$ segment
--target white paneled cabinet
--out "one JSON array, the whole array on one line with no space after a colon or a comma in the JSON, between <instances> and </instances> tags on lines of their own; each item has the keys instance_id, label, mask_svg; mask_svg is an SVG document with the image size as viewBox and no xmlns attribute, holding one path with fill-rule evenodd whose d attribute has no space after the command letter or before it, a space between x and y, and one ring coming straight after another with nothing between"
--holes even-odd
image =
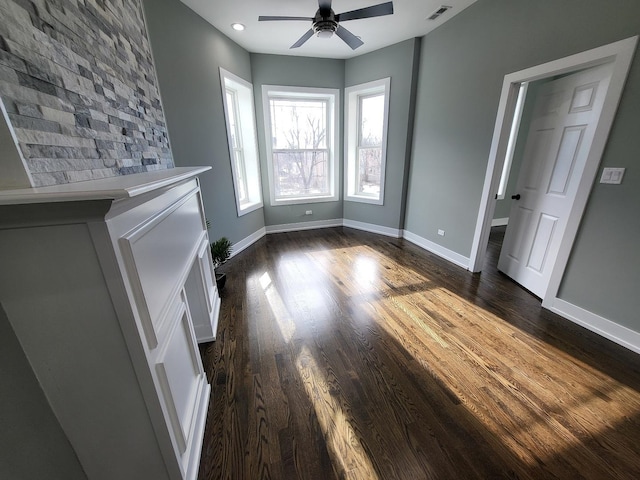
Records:
<instances>
[{"instance_id":1,"label":"white paneled cabinet","mask_svg":"<svg viewBox=\"0 0 640 480\"><path fill-rule=\"evenodd\" d=\"M90 479L196 479L210 390L200 358L197 342L214 340L220 303L216 288L209 251L209 243L197 176L208 168L177 168L170 170L67 185L0 192L0 301L53 410Z\"/></svg>"}]
</instances>

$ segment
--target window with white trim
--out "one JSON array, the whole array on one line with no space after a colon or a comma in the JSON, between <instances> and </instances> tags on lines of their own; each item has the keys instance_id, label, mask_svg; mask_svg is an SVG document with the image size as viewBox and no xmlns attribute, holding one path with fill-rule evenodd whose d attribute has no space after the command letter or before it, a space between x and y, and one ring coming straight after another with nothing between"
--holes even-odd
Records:
<instances>
[{"instance_id":1,"label":"window with white trim","mask_svg":"<svg viewBox=\"0 0 640 480\"><path fill-rule=\"evenodd\" d=\"M238 216L246 214L263 206L254 110L253 89L252 84L225 70L220 67L221 82L223 93L223 101L227 130L227 134Z\"/></svg>"},{"instance_id":2,"label":"window with white trim","mask_svg":"<svg viewBox=\"0 0 640 480\"><path fill-rule=\"evenodd\" d=\"M322 88L290 87L263 85L263 98L271 204L276 205L332 201L338 201L337 183L338 177L336 147L336 133L338 128L339 90Z\"/></svg>"},{"instance_id":3,"label":"window with white trim","mask_svg":"<svg viewBox=\"0 0 640 480\"><path fill-rule=\"evenodd\" d=\"M386 78L346 88L345 93L347 107L345 111L345 200L383 205L384 200L384 182L386 165L387 133L389 102L390 78Z\"/></svg>"}]
</instances>

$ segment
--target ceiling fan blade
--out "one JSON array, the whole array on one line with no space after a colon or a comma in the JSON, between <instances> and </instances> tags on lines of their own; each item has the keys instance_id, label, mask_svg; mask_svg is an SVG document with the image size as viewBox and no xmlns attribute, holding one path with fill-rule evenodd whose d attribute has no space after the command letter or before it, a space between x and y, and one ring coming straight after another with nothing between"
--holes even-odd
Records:
<instances>
[{"instance_id":1,"label":"ceiling fan blade","mask_svg":"<svg viewBox=\"0 0 640 480\"><path fill-rule=\"evenodd\" d=\"M319 0L318 2L320 11L321 10L331 10L331 0Z\"/></svg>"},{"instance_id":2,"label":"ceiling fan blade","mask_svg":"<svg viewBox=\"0 0 640 480\"><path fill-rule=\"evenodd\" d=\"M259 16L257 21L278 21L283 20L306 21L313 21L313 18L309 17L301 17L279 16Z\"/></svg>"},{"instance_id":3,"label":"ceiling fan blade","mask_svg":"<svg viewBox=\"0 0 640 480\"><path fill-rule=\"evenodd\" d=\"M365 43L348 30L343 27L339 25L335 33L339 37L340 37L353 51Z\"/></svg>"},{"instance_id":4,"label":"ceiling fan blade","mask_svg":"<svg viewBox=\"0 0 640 480\"><path fill-rule=\"evenodd\" d=\"M335 15L336 21L343 21L368 18L393 14L393 2L390 1L385 3L380 4Z\"/></svg>"},{"instance_id":5,"label":"ceiling fan blade","mask_svg":"<svg viewBox=\"0 0 640 480\"><path fill-rule=\"evenodd\" d=\"M290 49L297 48L304 44L313 34L314 33L313 29L309 29L301 38L290 47Z\"/></svg>"}]
</instances>

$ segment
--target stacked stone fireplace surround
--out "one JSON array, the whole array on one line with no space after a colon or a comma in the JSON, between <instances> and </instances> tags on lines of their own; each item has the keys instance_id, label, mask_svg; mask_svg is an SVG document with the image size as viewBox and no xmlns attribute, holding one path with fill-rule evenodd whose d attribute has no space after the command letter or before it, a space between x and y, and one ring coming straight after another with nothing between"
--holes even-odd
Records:
<instances>
[{"instance_id":1,"label":"stacked stone fireplace surround","mask_svg":"<svg viewBox=\"0 0 640 480\"><path fill-rule=\"evenodd\" d=\"M172 168L173 162L150 46L140 0L0 0L0 96L33 186L46 186Z\"/></svg>"}]
</instances>

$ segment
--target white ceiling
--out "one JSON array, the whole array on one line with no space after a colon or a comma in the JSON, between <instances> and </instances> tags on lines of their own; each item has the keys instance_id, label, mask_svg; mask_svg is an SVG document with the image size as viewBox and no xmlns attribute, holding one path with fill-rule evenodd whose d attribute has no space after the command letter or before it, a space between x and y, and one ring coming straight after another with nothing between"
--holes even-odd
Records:
<instances>
[{"instance_id":1,"label":"white ceiling","mask_svg":"<svg viewBox=\"0 0 640 480\"><path fill-rule=\"evenodd\" d=\"M278 21L258 22L258 15L313 17L318 9L318 0L180 0L185 4L227 36L250 52L345 59L360 55L415 37L423 36L477 1L475 0L393 0L395 14L381 17L355 20L342 22L341 25L363 40L365 44L354 51L335 35L327 39L312 37L298 49L289 49L311 26L311 22L299 21ZM333 0L332 8L336 14L382 3L387 0ZM425 20L443 4L453 7L436 20L432 21ZM236 21L245 25L246 29L240 32L233 30L230 25Z\"/></svg>"}]
</instances>

